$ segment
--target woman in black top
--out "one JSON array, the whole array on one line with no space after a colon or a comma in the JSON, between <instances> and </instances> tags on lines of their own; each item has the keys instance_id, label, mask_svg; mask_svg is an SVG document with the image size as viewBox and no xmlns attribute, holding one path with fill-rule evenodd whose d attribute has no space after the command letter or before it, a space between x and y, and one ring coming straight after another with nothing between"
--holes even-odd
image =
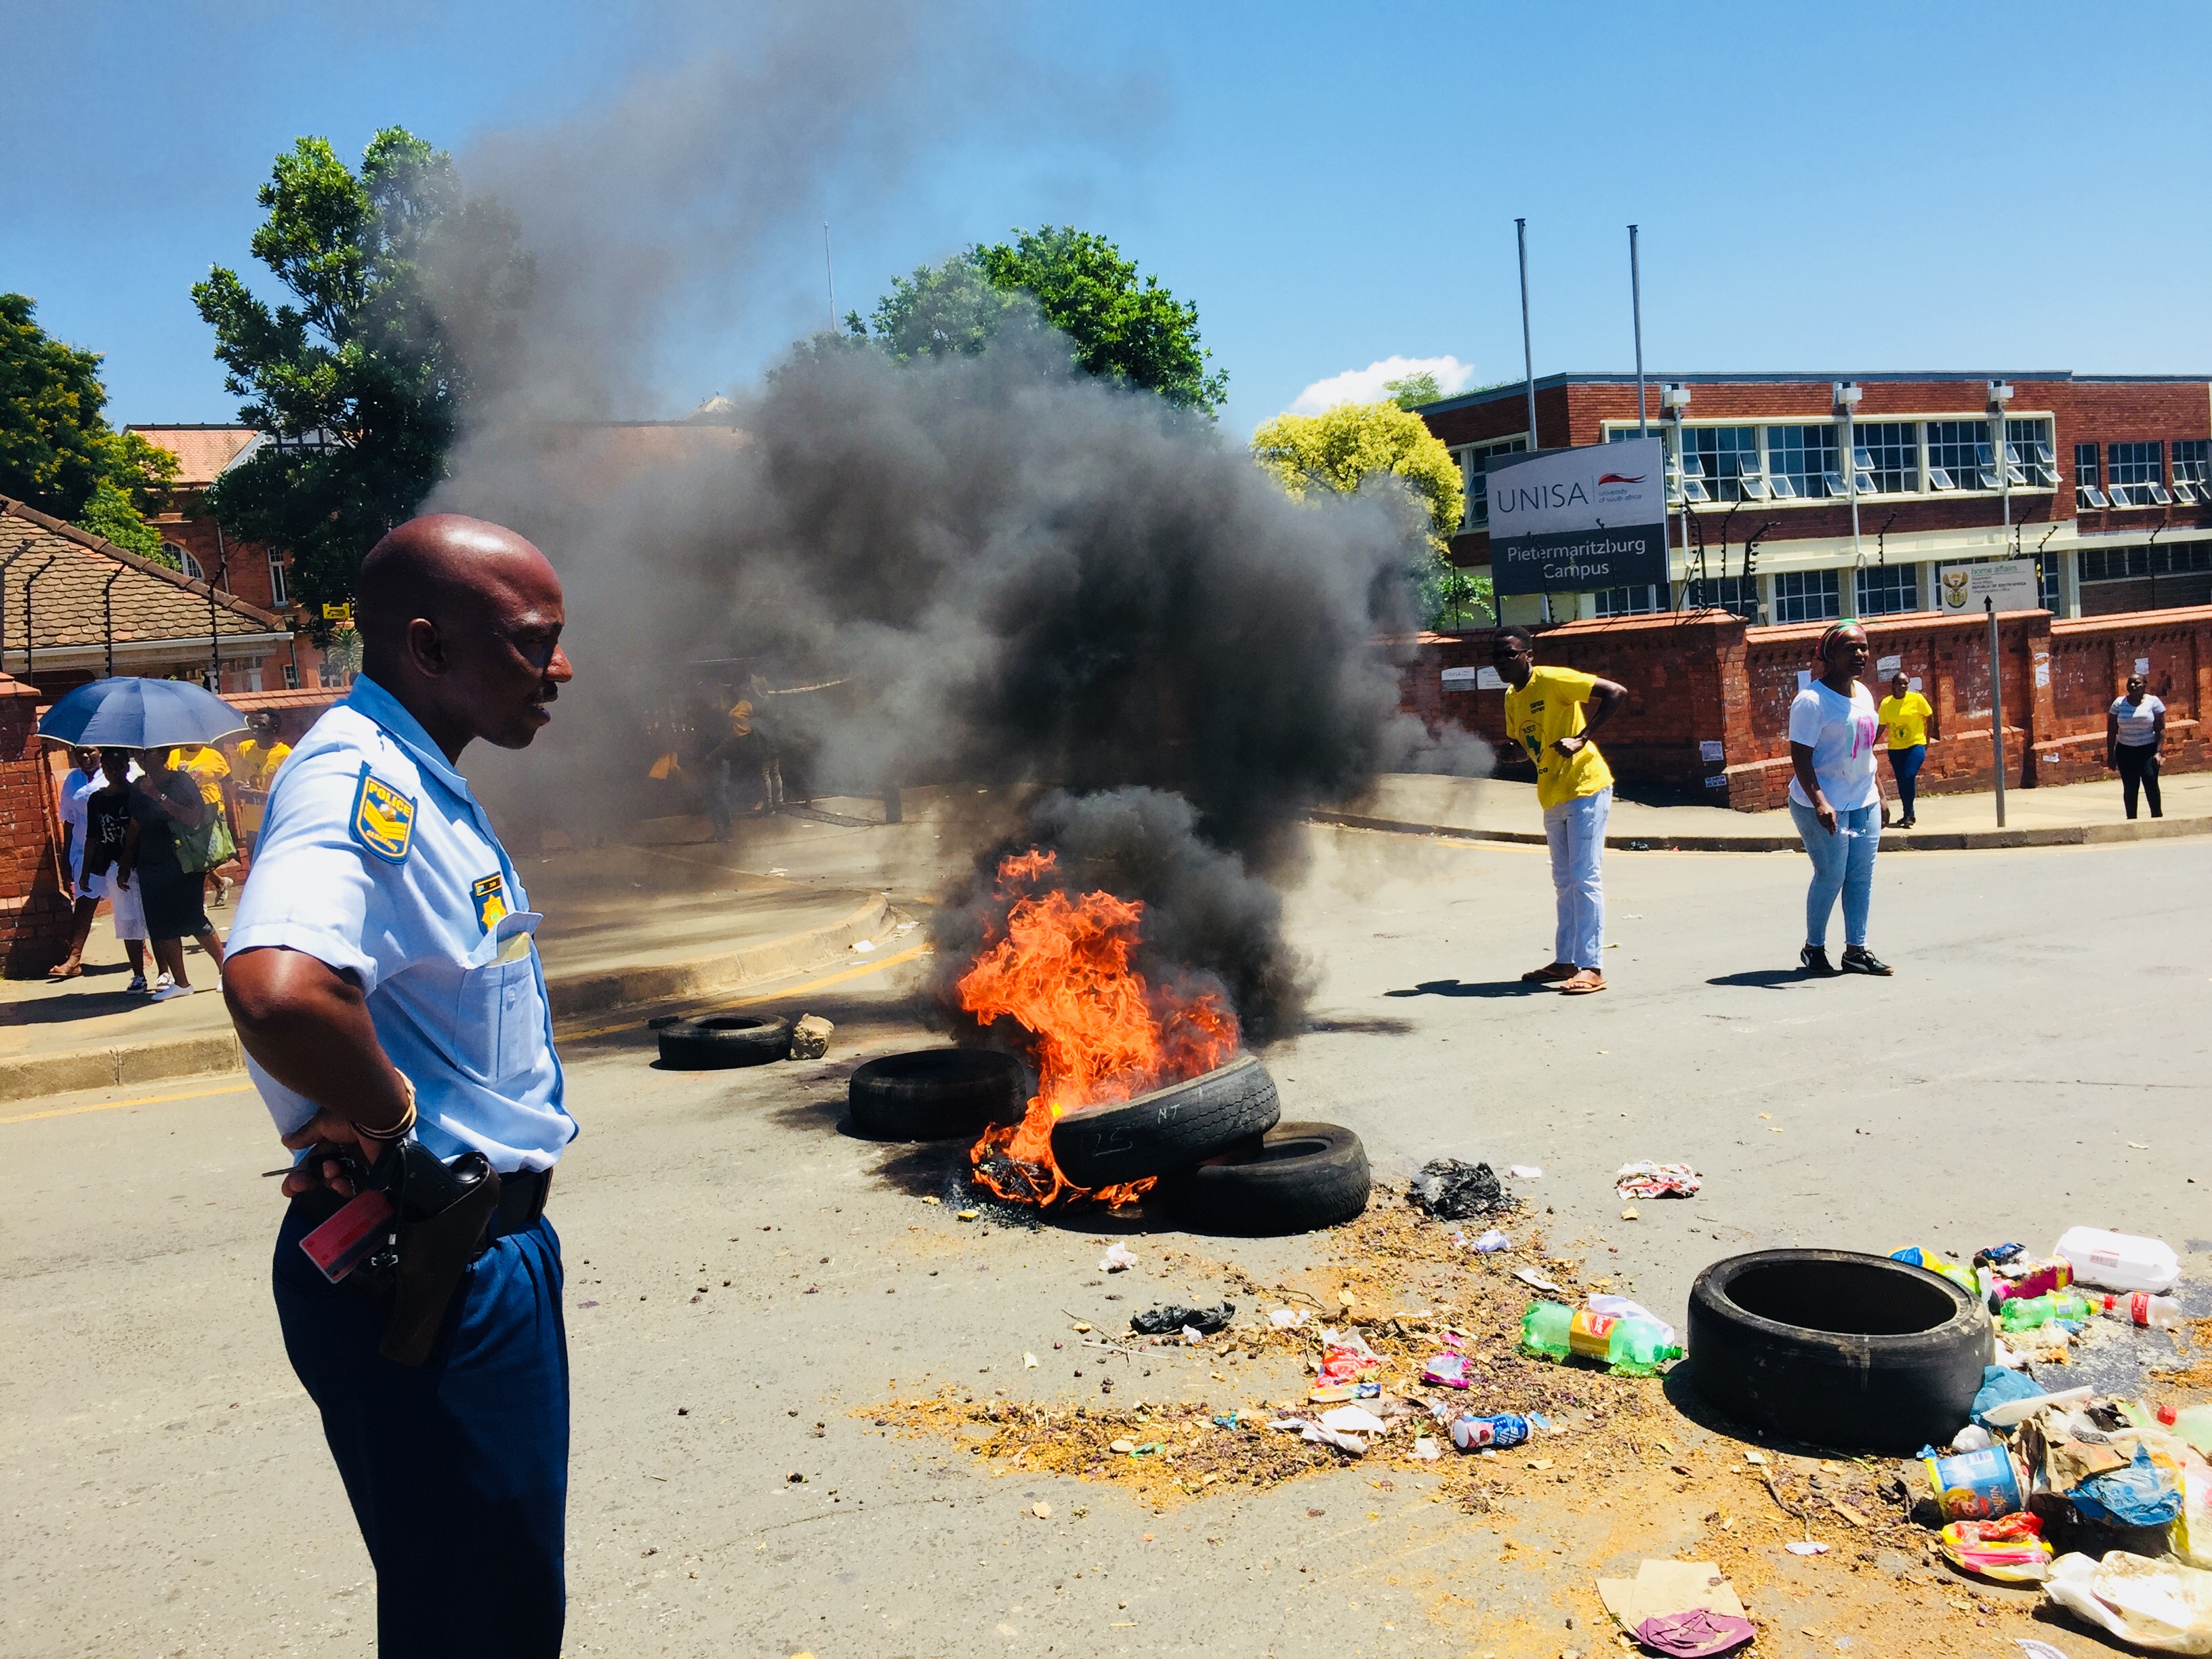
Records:
<instances>
[{"instance_id":1,"label":"woman in black top","mask_svg":"<svg viewBox=\"0 0 2212 1659\"><path fill-rule=\"evenodd\" d=\"M195 937L219 970L222 961L222 948L204 911L204 875L185 869L179 855L178 837L181 832L203 827L208 811L195 778L168 767L167 749L148 749L139 757L145 774L132 787L130 851L125 861L138 877L149 936L155 958L173 982L154 992L155 1001L191 994L182 945L184 937Z\"/></svg>"}]
</instances>

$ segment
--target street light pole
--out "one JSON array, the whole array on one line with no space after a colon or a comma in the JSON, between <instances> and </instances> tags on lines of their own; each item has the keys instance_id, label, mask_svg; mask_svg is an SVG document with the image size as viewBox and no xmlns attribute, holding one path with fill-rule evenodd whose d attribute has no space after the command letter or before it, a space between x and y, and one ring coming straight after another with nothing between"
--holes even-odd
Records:
<instances>
[{"instance_id":1,"label":"street light pole","mask_svg":"<svg viewBox=\"0 0 2212 1659\"><path fill-rule=\"evenodd\" d=\"M1527 270L1525 218L1516 218L1524 342L1524 382L1529 434L1528 447L1532 453L1540 447L1537 433L1536 404L1533 376L1533 350L1530 327L1528 273Z\"/></svg>"},{"instance_id":2,"label":"street light pole","mask_svg":"<svg viewBox=\"0 0 2212 1659\"><path fill-rule=\"evenodd\" d=\"M1628 227L1631 254L1632 310L1639 422L1638 428L1639 437L1649 436L1640 317L1640 276L1638 245L1638 226L1632 224Z\"/></svg>"},{"instance_id":3,"label":"street light pole","mask_svg":"<svg viewBox=\"0 0 2212 1659\"><path fill-rule=\"evenodd\" d=\"M1995 796L1996 828L2002 829L2006 826L2005 777L2005 757L1999 631L1993 596L1985 596L1984 602L1988 624L1988 641L1991 700L1993 753L1995 759Z\"/></svg>"}]
</instances>

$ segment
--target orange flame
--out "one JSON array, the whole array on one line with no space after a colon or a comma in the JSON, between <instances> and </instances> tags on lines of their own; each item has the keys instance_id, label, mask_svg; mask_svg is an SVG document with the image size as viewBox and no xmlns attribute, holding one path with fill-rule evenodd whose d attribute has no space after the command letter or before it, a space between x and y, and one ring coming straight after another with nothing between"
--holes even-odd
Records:
<instances>
[{"instance_id":1,"label":"orange flame","mask_svg":"<svg viewBox=\"0 0 2212 1659\"><path fill-rule=\"evenodd\" d=\"M983 950L957 986L962 1007L985 1023L1009 1015L1033 1035L1030 1055L1040 1075L1039 1087L1020 1125L989 1127L970 1153L980 1182L1003 1198L1042 1206L1094 1197L1113 1205L1133 1200L1153 1184L1150 1179L1090 1192L1066 1180L1052 1158L1052 1126L1063 1113L1103 1103L1120 1102L1218 1066L1235 1053L1240 1034L1237 1019L1215 989L1187 994L1150 984L1128 964L1139 937L1144 905L1099 890L1076 896L1057 886L1031 891L1057 875L1056 854L1034 848L1001 861L997 891L1008 906L1004 920L988 932Z\"/></svg>"}]
</instances>

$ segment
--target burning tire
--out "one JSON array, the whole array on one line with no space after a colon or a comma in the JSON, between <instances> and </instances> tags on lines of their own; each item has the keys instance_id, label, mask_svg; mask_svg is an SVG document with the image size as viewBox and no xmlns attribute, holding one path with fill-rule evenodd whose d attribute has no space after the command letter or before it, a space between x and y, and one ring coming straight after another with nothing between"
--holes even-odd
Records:
<instances>
[{"instance_id":1,"label":"burning tire","mask_svg":"<svg viewBox=\"0 0 2212 1659\"><path fill-rule=\"evenodd\" d=\"M877 1139L923 1140L974 1136L988 1124L1018 1124L1025 1110L1026 1091L1022 1066L1013 1056L998 1051L965 1048L939 1048L887 1056L865 1063L853 1073L848 1088L852 1124L860 1133Z\"/></svg>"},{"instance_id":2,"label":"burning tire","mask_svg":"<svg viewBox=\"0 0 2212 1659\"><path fill-rule=\"evenodd\" d=\"M1062 1115L1051 1129L1051 1154L1066 1178L1079 1186L1096 1189L1181 1170L1276 1125L1280 1107L1272 1079L1257 1058L1247 1056L1212 1071L1117 1104L1075 1110Z\"/></svg>"},{"instance_id":3,"label":"burning tire","mask_svg":"<svg viewBox=\"0 0 2212 1659\"><path fill-rule=\"evenodd\" d=\"M1294 1122L1276 1125L1271 1131L1196 1166L1163 1178L1158 1189L1178 1225L1194 1232L1250 1237L1290 1235L1341 1224L1364 1212L1372 1188L1368 1162L1360 1139L1348 1128L1323 1123Z\"/></svg>"},{"instance_id":4,"label":"burning tire","mask_svg":"<svg viewBox=\"0 0 2212 1659\"><path fill-rule=\"evenodd\" d=\"M716 1069L757 1065L785 1059L791 1045L791 1023L786 1018L722 1015L674 1021L659 1030L659 1048L661 1064L673 1069Z\"/></svg>"}]
</instances>

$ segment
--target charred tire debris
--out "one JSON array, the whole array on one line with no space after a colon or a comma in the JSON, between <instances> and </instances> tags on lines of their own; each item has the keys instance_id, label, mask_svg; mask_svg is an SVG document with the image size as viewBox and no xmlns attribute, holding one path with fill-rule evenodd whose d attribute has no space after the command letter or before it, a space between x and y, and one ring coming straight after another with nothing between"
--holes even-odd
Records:
<instances>
[{"instance_id":1,"label":"charred tire debris","mask_svg":"<svg viewBox=\"0 0 2212 1659\"><path fill-rule=\"evenodd\" d=\"M660 1063L672 1069L702 1070L759 1065L785 1059L791 1048L792 1022L781 1017L760 1018L738 1015L715 1015L698 1018L673 1020L659 1026L658 1035Z\"/></svg>"},{"instance_id":2,"label":"charred tire debris","mask_svg":"<svg viewBox=\"0 0 2212 1659\"><path fill-rule=\"evenodd\" d=\"M1363 1143L1349 1128L1316 1121L1276 1124L1263 1135L1249 1139L1190 1169L1164 1176L1159 1191L1177 1223L1190 1231L1249 1237L1297 1233L1342 1224L1364 1212L1371 1188L1371 1176Z\"/></svg>"},{"instance_id":3,"label":"charred tire debris","mask_svg":"<svg viewBox=\"0 0 2212 1659\"><path fill-rule=\"evenodd\" d=\"M1052 1156L1067 1178L1083 1187L1097 1188L1155 1176L1188 1167L1273 1127L1281 1113L1273 1080L1258 1059L1247 1055L1221 1067L1115 1104L1089 1108L1063 1115L1052 1129Z\"/></svg>"},{"instance_id":4,"label":"charred tire debris","mask_svg":"<svg viewBox=\"0 0 2212 1659\"><path fill-rule=\"evenodd\" d=\"M994 1050L955 1048L915 1051L866 1061L852 1074L848 1087L852 1125L859 1133L874 1139L918 1141L977 1135L987 1125L1018 1123L1025 1109L1026 1091L1024 1067L1013 1055Z\"/></svg>"},{"instance_id":5,"label":"charred tire debris","mask_svg":"<svg viewBox=\"0 0 2212 1659\"><path fill-rule=\"evenodd\" d=\"M1994 1330L1984 1310L1962 1288L1936 1273L1885 1257L1829 1249L1776 1249L1730 1257L1705 1268L1692 1285L1688 1309L1689 1384L1709 1401L1742 1424L1823 1446L1908 1453L1923 1443L1944 1444L1967 1418L1993 1352Z\"/></svg>"}]
</instances>

